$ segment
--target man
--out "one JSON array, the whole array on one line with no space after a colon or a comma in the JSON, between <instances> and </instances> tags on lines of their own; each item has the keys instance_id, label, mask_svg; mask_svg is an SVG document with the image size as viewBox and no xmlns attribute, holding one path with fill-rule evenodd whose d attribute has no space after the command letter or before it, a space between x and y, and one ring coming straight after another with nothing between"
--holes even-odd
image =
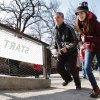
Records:
<instances>
[{"instance_id":1,"label":"man","mask_svg":"<svg viewBox=\"0 0 100 100\"><path fill-rule=\"evenodd\" d=\"M72 77L71 77L72 74L76 87L76 89L81 89L81 85L80 80L78 73L77 66L76 68L77 58L77 45L78 41L74 31L70 26L65 24L64 21L64 17L63 13L59 12L56 12L54 15L55 26L53 30L54 38L55 42L54 49L58 52L57 61L57 66L56 64L57 71L61 76L62 77L64 81L62 85L65 86L70 82L72 81ZM69 73L68 69L67 71L65 67L66 66L70 67L70 73ZM71 75L70 74L71 72Z\"/></svg>"}]
</instances>

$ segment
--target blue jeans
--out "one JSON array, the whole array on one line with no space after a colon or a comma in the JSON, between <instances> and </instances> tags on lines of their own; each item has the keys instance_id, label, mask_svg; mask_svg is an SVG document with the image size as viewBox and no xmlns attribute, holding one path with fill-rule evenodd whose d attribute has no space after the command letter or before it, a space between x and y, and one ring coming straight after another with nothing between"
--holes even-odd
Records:
<instances>
[{"instance_id":1,"label":"blue jeans","mask_svg":"<svg viewBox=\"0 0 100 100\"><path fill-rule=\"evenodd\" d=\"M83 78L86 78L87 74L86 76L86 71L84 67L85 62L83 60L82 65L82 72Z\"/></svg>"},{"instance_id":2,"label":"blue jeans","mask_svg":"<svg viewBox=\"0 0 100 100\"><path fill-rule=\"evenodd\" d=\"M83 61L82 64L82 74L84 79L88 78L87 77L87 75L85 67L84 68L85 61ZM93 63L92 61L91 69L93 70Z\"/></svg>"},{"instance_id":3,"label":"blue jeans","mask_svg":"<svg viewBox=\"0 0 100 100\"><path fill-rule=\"evenodd\" d=\"M100 64L100 52L93 52L89 50L86 50L85 53L85 62L84 67L86 71L87 75L92 86L92 87L96 87L97 85L97 83L92 71L92 70L91 66L92 67L91 65L94 57L96 55L99 66Z\"/></svg>"}]
</instances>

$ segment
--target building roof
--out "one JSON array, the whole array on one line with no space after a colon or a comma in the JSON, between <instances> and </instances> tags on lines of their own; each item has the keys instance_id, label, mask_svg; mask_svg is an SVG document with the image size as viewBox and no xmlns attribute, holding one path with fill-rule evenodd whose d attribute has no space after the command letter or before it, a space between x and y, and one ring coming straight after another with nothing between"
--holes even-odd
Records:
<instances>
[{"instance_id":1,"label":"building roof","mask_svg":"<svg viewBox=\"0 0 100 100\"><path fill-rule=\"evenodd\" d=\"M0 29L3 30L4 30L11 33L23 38L27 39L36 43L39 44L46 46L50 46L48 44L42 41L28 35L20 32L18 32L18 30L12 28L4 24L0 23Z\"/></svg>"}]
</instances>

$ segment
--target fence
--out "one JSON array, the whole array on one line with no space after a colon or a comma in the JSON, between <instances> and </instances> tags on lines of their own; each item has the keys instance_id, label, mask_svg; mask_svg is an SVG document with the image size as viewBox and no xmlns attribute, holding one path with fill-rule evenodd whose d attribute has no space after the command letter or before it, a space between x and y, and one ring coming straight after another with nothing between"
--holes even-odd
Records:
<instances>
[{"instance_id":1,"label":"fence","mask_svg":"<svg viewBox=\"0 0 100 100\"><path fill-rule=\"evenodd\" d=\"M16 30L5 25L0 23L0 55L0 74L14 75L21 76L31 76L37 78L41 77L44 78L48 78L47 75L48 68L47 66L48 63L47 60L49 61L51 56L50 56L48 56L48 52L49 54L50 55L50 51L47 48L49 45L28 35L21 33ZM48 66L49 66L50 64Z\"/></svg>"}]
</instances>

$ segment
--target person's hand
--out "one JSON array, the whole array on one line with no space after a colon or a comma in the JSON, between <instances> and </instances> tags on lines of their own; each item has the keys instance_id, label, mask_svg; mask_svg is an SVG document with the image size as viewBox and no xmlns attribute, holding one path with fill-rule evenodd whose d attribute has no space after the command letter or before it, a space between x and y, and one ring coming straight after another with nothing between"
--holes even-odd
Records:
<instances>
[{"instance_id":1,"label":"person's hand","mask_svg":"<svg viewBox=\"0 0 100 100\"><path fill-rule=\"evenodd\" d=\"M51 50L52 56L57 56L58 54L58 50L57 49L53 49Z\"/></svg>"},{"instance_id":2,"label":"person's hand","mask_svg":"<svg viewBox=\"0 0 100 100\"><path fill-rule=\"evenodd\" d=\"M83 34L81 37L82 42L85 42L85 36Z\"/></svg>"},{"instance_id":3,"label":"person's hand","mask_svg":"<svg viewBox=\"0 0 100 100\"><path fill-rule=\"evenodd\" d=\"M67 53L67 48L65 47L59 50L63 52L63 53Z\"/></svg>"},{"instance_id":4,"label":"person's hand","mask_svg":"<svg viewBox=\"0 0 100 100\"><path fill-rule=\"evenodd\" d=\"M85 46L83 45L79 48L81 49L85 49Z\"/></svg>"}]
</instances>

